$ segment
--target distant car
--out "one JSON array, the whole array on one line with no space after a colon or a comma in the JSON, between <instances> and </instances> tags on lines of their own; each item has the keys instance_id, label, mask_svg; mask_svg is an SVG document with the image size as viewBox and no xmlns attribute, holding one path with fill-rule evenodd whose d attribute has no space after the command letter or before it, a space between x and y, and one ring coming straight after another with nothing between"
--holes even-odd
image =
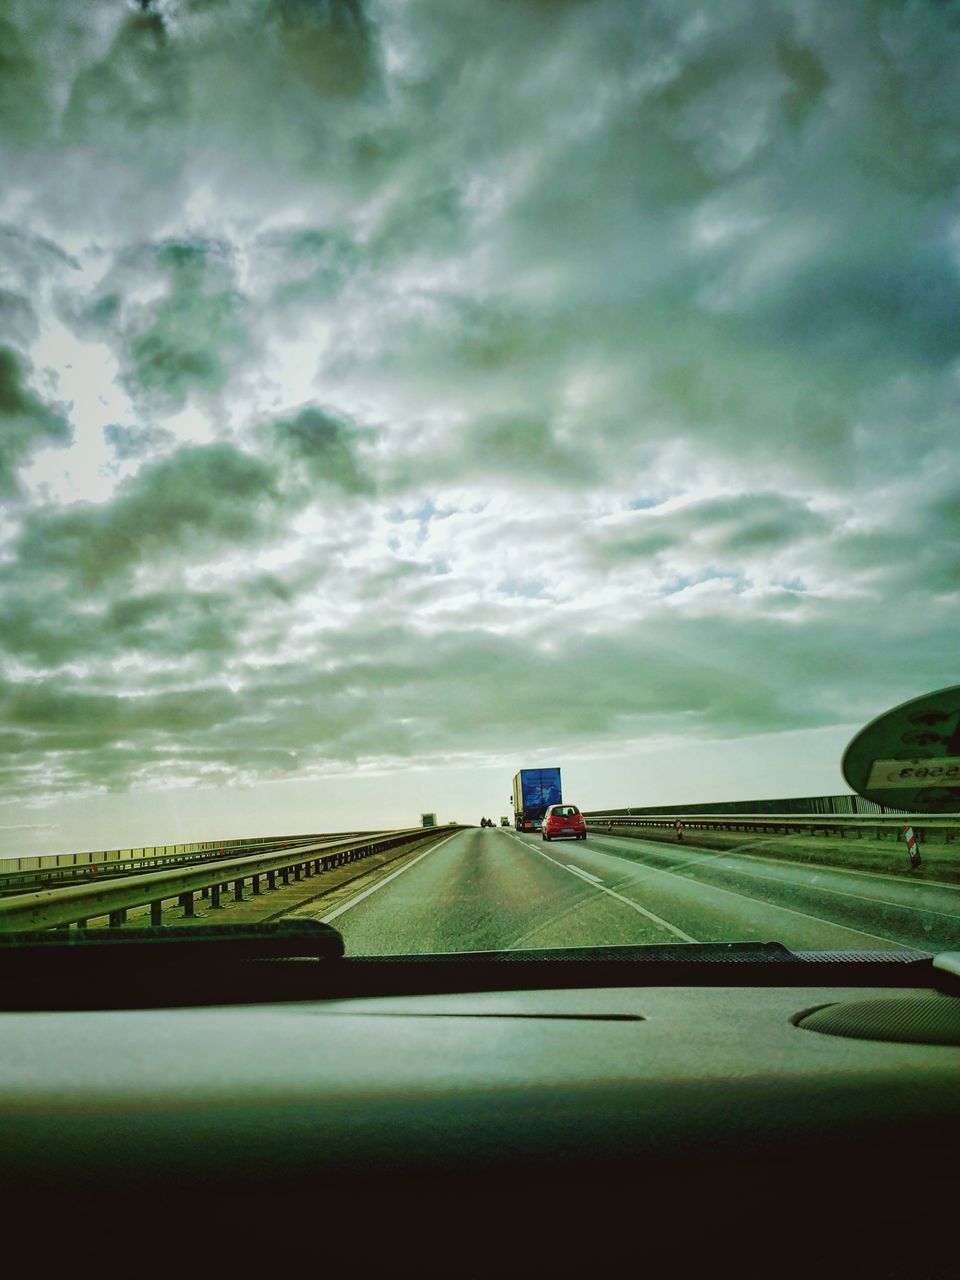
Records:
<instances>
[{"instance_id":1,"label":"distant car","mask_svg":"<svg viewBox=\"0 0 960 1280\"><path fill-rule=\"evenodd\" d=\"M569 837L580 839L586 839L586 825L582 814L576 806L564 803L550 806L545 813L542 826L542 840L547 841L562 837Z\"/></svg>"}]
</instances>

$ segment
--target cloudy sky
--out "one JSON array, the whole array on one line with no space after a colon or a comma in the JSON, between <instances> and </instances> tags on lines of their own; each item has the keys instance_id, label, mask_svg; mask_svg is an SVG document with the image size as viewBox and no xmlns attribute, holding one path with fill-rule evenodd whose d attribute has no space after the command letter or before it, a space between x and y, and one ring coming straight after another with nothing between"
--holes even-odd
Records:
<instances>
[{"instance_id":1,"label":"cloudy sky","mask_svg":"<svg viewBox=\"0 0 960 1280\"><path fill-rule=\"evenodd\" d=\"M504 812L511 774L522 765L561 764L570 796L585 807L841 791L841 748L862 722L902 699L956 682L960 541L960 5L929 0L581 0L70 0L0 0L0 741L0 850L10 852L415 822L422 808L467 821Z\"/></svg>"}]
</instances>

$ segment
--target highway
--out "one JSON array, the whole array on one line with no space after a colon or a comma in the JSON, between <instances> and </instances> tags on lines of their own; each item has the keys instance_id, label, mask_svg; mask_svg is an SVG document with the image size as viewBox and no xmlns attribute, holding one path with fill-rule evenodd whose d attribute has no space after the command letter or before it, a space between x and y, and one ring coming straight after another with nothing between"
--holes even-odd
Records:
<instances>
[{"instance_id":1,"label":"highway","mask_svg":"<svg viewBox=\"0 0 960 1280\"><path fill-rule=\"evenodd\" d=\"M590 833L586 841L542 841L539 835L498 828L459 831L386 875L365 878L294 913L327 920L343 933L348 954L384 954L626 944L775 940L797 950L955 949L960 935L960 886L910 882L891 876L670 845L623 836Z\"/></svg>"}]
</instances>

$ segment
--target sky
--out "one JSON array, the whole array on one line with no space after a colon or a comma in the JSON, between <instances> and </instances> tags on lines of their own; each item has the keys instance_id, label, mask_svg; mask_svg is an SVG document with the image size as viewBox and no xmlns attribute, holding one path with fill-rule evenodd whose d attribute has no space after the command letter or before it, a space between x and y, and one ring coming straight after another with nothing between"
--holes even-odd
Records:
<instances>
[{"instance_id":1,"label":"sky","mask_svg":"<svg viewBox=\"0 0 960 1280\"><path fill-rule=\"evenodd\" d=\"M0 0L0 853L51 851L260 834L414 825L425 809L459 822L502 814L518 767L560 765L567 798L586 808L839 792L842 748L861 725L895 703L956 682L960 591L960 5L923 0L580 0Z\"/></svg>"}]
</instances>

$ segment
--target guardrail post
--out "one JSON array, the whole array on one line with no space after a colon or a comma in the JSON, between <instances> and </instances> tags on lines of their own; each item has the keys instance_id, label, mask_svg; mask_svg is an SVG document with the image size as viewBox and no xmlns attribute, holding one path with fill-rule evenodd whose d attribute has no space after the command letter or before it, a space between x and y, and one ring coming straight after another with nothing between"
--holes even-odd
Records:
<instances>
[{"instance_id":1,"label":"guardrail post","mask_svg":"<svg viewBox=\"0 0 960 1280\"><path fill-rule=\"evenodd\" d=\"M211 909L221 909L220 897L221 887L218 883L217 885L210 886L210 905Z\"/></svg>"},{"instance_id":2,"label":"guardrail post","mask_svg":"<svg viewBox=\"0 0 960 1280\"><path fill-rule=\"evenodd\" d=\"M270 869L267 873L268 890L276 890L276 872Z\"/></svg>"},{"instance_id":3,"label":"guardrail post","mask_svg":"<svg viewBox=\"0 0 960 1280\"><path fill-rule=\"evenodd\" d=\"M162 923L161 914L162 916L162 901L155 900L150 903L150 921L151 927L159 927Z\"/></svg>"},{"instance_id":4,"label":"guardrail post","mask_svg":"<svg viewBox=\"0 0 960 1280\"><path fill-rule=\"evenodd\" d=\"M125 922L127 915L127 909L123 908L109 913L109 927L119 927Z\"/></svg>"},{"instance_id":5,"label":"guardrail post","mask_svg":"<svg viewBox=\"0 0 960 1280\"><path fill-rule=\"evenodd\" d=\"M302 864L297 863L293 869L294 873L294 880L299 882L302 878Z\"/></svg>"},{"instance_id":6,"label":"guardrail post","mask_svg":"<svg viewBox=\"0 0 960 1280\"><path fill-rule=\"evenodd\" d=\"M243 895L242 891L243 887L243 883L242 879L235 880L233 885L234 893L234 900L238 902L243 902Z\"/></svg>"},{"instance_id":7,"label":"guardrail post","mask_svg":"<svg viewBox=\"0 0 960 1280\"><path fill-rule=\"evenodd\" d=\"M194 899L194 894L191 892L186 892L179 895L179 903L183 911L184 918L191 918L195 916Z\"/></svg>"},{"instance_id":8,"label":"guardrail post","mask_svg":"<svg viewBox=\"0 0 960 1280\"><path fill-rule=\"evenodd\" d=\"M288 867L283 867L280 872L282 882L285 887L290 884L290 872Z\"/></svg>"},{"instance_id":9,"label":"guardrail post","mask_svg":"<svg viewBox=\"0 0 960 1280\"><path fill-rule=\"evenodd\" d=\"M251 891L252 895L257 896L261 895L262 891L260 887L260 881L261 877L258 873L257 875L252 876L251 887Z\"/></svg>"}]
</instances>

